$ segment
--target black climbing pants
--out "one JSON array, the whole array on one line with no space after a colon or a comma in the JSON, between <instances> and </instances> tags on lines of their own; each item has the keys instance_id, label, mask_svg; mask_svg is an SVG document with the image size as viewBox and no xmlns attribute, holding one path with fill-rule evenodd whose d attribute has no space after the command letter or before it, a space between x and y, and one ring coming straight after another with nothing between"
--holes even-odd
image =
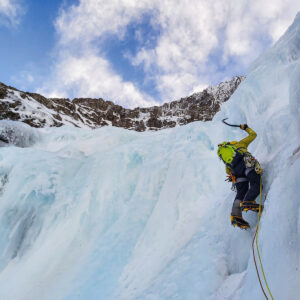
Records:
<instances>
[{"instance_id":1,"label":"black climbing pants","mask_svg":"<svg viewBox=\"0 0 300 300\"><path fill-rule=\"evenodd\" d=\"M246 176L249 181L237 183L236 185L237 191L236 199L238 199L242 201L254 201L259 194L260 192L260 175L258 174L253 170L252 170ZM250 183L250 187L249 189L249 185Z\"/></svg>"},{"instance_id":2,"label":"black climbing pants","mask_svg":"<svg viewBox=\"0 0 300 300\"><path fill-rule=\"evenodd\" d=\"M260 192L260 175L259 175L253 170L246 175L247 180L249 181L240 182L236 184L237 192L232 208L232 212L231 214L235 216L242 216L241 208L240 207L240 203L244 201L254 201L259 194ZM250 184L250 189L249 187Z\"/></svg>"}]
</instances>

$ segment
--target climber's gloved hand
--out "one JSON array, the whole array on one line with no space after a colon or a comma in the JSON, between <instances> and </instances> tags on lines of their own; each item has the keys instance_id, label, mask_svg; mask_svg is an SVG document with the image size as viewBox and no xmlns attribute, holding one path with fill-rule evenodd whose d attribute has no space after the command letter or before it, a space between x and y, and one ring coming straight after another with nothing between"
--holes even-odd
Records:
<instances>
[{"instance_id":1,"label":"climber's gloved hand","mask_svg":"<svg viewBox=\"0 0 300 300\"><path fill-rule=\"evenodd\" d=\"M233 180L233 178L229 175L228 175L225 180L225 181L230 182L234 181Z\"/></svg>"},{"instance_id":2,"label":"climber's gloved hand","mask_svg":"<svg viewBox=\"0 0 300 300\"><path fill-rule=\"evenodd\" d=\"M241 124L240 127L242 130L246 130L248 127L248 125L246 124Z\"/></svg>"}]
</instances>

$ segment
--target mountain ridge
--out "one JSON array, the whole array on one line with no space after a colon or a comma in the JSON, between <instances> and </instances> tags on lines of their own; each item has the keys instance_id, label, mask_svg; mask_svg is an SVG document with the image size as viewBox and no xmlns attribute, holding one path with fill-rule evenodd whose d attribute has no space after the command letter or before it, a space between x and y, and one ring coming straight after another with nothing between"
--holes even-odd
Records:
<instances>
[{"instance_id":1,"label":"mountain ridge","mask_svg":"<svg viewBox=\"0 0 300 300\"><path fill-rule=\"evenodd\" d=\"M33 127L59 127L63 125L72 125L78 127L82 127L97 128L110 125L140 132L148 130L159 130L187 124L196 121L210 121L213 117L220 109L220 105L228 100L245 77L241 76L235 76L231 80L223 82L215 86L210 86L202 91L176 101L165 103L160 106L155 106L143 108L138 107L133 109L125 108L110 101L103 100L102 98L74 98L72 101L67 98L47 98L37 93L25 92L19 90L13 87L0 83L0 120L7 119L24 122Z\"/></svg>"}]
</instances>

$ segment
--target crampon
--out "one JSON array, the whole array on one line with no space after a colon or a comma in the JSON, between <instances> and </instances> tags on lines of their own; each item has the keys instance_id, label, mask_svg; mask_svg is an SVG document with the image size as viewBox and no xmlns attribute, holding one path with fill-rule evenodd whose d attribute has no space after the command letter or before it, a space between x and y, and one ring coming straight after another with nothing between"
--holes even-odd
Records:
<instances>
[{"instance_id":1,"label":"crampon","mask_svg":"<svg viewBox=\"0 0 300 300\"><path fill-rule=\"evenodd\" d=\"M238 227L242 229L246 229L245 230L250 228L250 225L241 217L235 216L231 216L231 223L234 227Z\"/></svg>"},{"instance_id":2,"label":"crampon","mask_svg":"<svg viewBox=\"0 0 300 300\"><path fill-rule=\"evenodd\" d=\"M241 210L246 212L250 210L250 211L259 212L260 207L261 207L261 211L263 211L264 206L262 204L261 206L255 202L241 202L240 205L240 207L243 209Z\"/></svg>"}]
</instances>

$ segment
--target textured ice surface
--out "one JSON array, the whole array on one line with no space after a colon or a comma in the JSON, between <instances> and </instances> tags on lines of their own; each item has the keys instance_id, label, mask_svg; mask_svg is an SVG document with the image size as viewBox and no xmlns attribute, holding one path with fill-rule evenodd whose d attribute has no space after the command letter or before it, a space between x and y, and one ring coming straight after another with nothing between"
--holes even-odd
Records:
<instances>
[{"instance_id":1,"label":"textured ice surface","mask_svg":"<svg viewBox=\"0 0 300 300\"><path fill-rule=\"evenodd\" d=\"M28 125L24 123L11 121L9 120L1 120L0 123L0 147L6 147L4 146L14 145L20 147L29 147L31 146L40 139L40 135L38 131L34 130L33 128Z\"/></svg>"},{"instance_id":2,"label":"textured ice surface","mask_svg":"<svg viewBox=\"0 0 300 300\"><path fill-rule=\"evenodd\" d=\"M250 212L244 216L254 228L248 232L235 229L230 225L229 217L234 194L225 181L224 167L216 156L216 145L225 140L238 140L245 136L245 132L225 126L219 121L228 116L232 123L247 123L259 134L249 149L260 161L264 168L264 185L265 209L262 217L259 244L267 278L275 299L299 300L300 288L300 238L300 203L299 199L300 173L300 42L300 14L293 25L274 47L254 64L247 78L239 87L228 103L224 104L212 122L198 122L182 127L156 132L137 133L115 128L103 128L94 131L69 127L32 130L35 143L26 148L12 146L0 148L0 300L55 299L73 300L80 299L144 299L149 300L164 299L257 300L264 299L257 280L251 254L251 244L257 216ZM16 122L20 132L30 132Z\"/></svg>"}]
</instances>

